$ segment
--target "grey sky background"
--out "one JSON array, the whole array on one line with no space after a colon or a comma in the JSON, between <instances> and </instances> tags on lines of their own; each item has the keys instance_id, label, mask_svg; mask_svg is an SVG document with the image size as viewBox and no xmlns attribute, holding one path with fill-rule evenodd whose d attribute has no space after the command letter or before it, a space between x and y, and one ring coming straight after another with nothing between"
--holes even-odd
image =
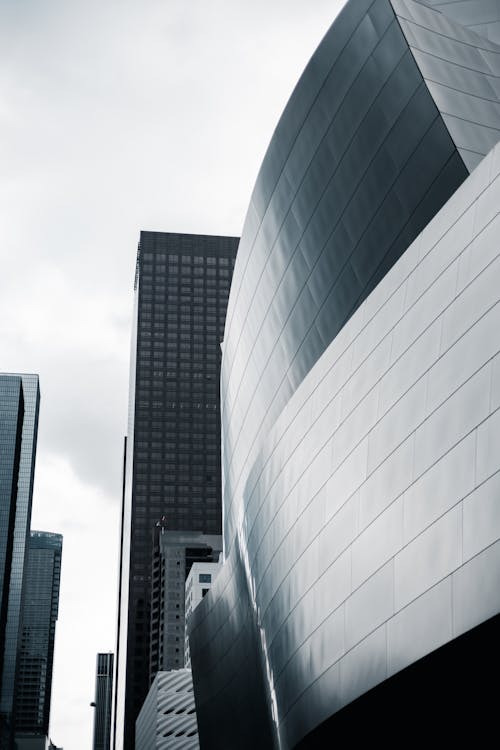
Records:
<instances>
[{"instance_id":1,"label":"grey sky background","mask_svg":"<svg viewBox=\"0 0 500 750\"><path fill-rule=\"evenodd\" d=\"M42 397L32 527L64 534L62 585L57 633L51 720L51 738L67 750L90 750L96 652L114 650L117 583L118 527L123 436L126 428L130 328L136 248L140 229L239 235L257 172L275 126L300 73L341 6L343 0L190 0L0 0L0 371L39 372Z\"/></svg>"}]
</instances>

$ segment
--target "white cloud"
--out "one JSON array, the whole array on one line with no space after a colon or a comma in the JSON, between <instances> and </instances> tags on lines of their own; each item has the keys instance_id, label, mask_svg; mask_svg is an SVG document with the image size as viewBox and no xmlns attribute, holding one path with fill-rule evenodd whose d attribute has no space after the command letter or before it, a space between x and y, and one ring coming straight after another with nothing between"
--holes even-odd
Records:
<instances>
[{"instance_id":1,"label":"white cloud","mask_svg":"<svg viewBox=\"0 0 500 750\"><path fill-rule=\"evenodd\" d=\"M310 5L296 0L190 0L21 0L0 2L0 136L3 154L0 187L0 371L39 372L42 394L34 517L42 529L64 533L63 585L57 643L53 723L54 739L68 750L88 748L95 651L114 647L116 577L99 572L115 570L121 478L122 440L126 425L129 337L136 248L140 229L239 235L255 177L279 116L300 73L335 14L339 1L319 0Z\"/></svg>"},{"instance_id":2,"label":"white cloud","mask_svg":"<svg viewBox=\"0 0 500 750\"><path fill-rule=\"evenodd\" d=\"M114 650L114 608L116 596L119 508L94 486L81 482L66 461L56 456L41 451L36 472L36 490L33 507L32 528L63 533L63 547L59 617L57 625L51 719L51 733L55 742L69 748L91 746L91 710L88 704L94 699L95 659L98 651Z\"/></svg>"}]
</instances>

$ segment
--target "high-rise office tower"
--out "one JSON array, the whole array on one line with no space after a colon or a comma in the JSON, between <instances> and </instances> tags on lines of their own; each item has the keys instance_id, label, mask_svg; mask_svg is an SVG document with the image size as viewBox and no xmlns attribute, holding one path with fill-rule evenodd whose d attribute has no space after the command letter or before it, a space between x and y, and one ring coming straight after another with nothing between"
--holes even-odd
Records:
<instances>
[{"instance_id":1,"label":"high-rise office tower","mask_svg":"<svg viewBox=\"0 0 500 750\"><path fill-rule=\"evenodd\" d=\"M116 747L133 748L135 721L149 688L151 564L152 554L152 531L159 518L165 515L168 529L217 534L221 532L220 415L219 377L220 373L220 343L223 337L227 302L239 238L150 232L142 232L138 249L131 361L129 421L126 460L120 576L120 608L117 650Z\"/></svg>"},{"instance_id":2,"label":"high-rise office tower","mask_svg":"<svg viewBox=\"0 0 500 750\"><path fill-rule=\"evenodd\" d=\"M93 750L109 750L110 746L111 728L111 718L113 675L113 662L114 658L112 653L98 653L96 663L96 674L95 697L94 704L95 710L94 719Z\"/></svg>"},{"instance_id":3,"label":"high-rise office tower","mask_svg":"<svg viewBox=\"0 0 500 750\"><path fill-rule=\"evenodd\" d=\"M8 748L13 742L13 713L15 682L19 641L25 556L30 524L40 396L37 375L0 374L0 573L1 595L0 618L0 748Z\"/></svg>"},{"instance_id":4,"label":"high-rise office tower","mask_svg":"<svg viewBox=\"0 0 500 750\"><path fill-rule=\"evenodd\" d=\"M45 748L49 732L49 724L55 632L58 613L62 548L62 536L55 533L31 530L26 558L24 588L15 700L15 735L18 750L25 748L31 750L36 747Z\"/></svg>"}]
</instances>

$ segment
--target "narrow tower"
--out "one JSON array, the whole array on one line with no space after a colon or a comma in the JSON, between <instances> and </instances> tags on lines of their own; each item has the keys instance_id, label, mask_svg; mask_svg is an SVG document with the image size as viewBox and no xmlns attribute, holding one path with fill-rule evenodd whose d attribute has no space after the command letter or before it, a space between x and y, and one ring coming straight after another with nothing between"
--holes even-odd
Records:
<instances>
[{"instance_id":1,"label":"narrow tower","mask_svg":"<svg viewBox=\"0 0 500 750\"><path fill-rule=\"evenodd\" d=\"M112 653L98 653L96 661L96 677L94 706L95 710L94 721L93 746L93 750L109 750L110 746L111 726L111 714L113 679L113 665L114 657Z\"/></svg>"},{"instance_id":2,"label":"narrow tower","mask_svg":"<svg viewBox=\"0 0 500 750\"><path fill-rule=\"evenodd\" d=\"M135 721L149 689L152 531L159 518L165 517L168 530L212 535L221 533L220 403L219 386L221 350L229 291L239 238L150 232L141 232L137 261L131 359L129 424L127 442L119 599L120 603L116 697L116 747L131 750L134 745Z\"/></svg>"}]
</instances>

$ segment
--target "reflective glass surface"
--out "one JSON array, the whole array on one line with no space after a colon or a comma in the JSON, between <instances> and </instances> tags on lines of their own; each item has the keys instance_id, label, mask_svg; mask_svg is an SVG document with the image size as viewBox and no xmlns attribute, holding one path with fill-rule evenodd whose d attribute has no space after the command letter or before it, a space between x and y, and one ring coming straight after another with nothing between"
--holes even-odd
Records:
<instances>
[{"instance_id":1,"label":"reflective glass surface","mask_svg":"<svg viewBox=\"0 0 500 750\"><path fill-rule=\"evenodd\" d=\"M55 633L59 601L62 546L62 535L47 532L31 531L27 550L25 570L25 587L23 599L21 633L15 703L15 722L16 734L26 734L47 737L49 733L49 725Z\"/></svg>"},{"instance_id":2,"label":"reflective glass surface","mask_svg":"<svg viewBox=\"0 0 500 750\"><path fill-rule=\"evenodd\" d=\"M2 547L6 543L6 548L2 601L2 621L0 627L0 640L3 646L0 692L0 718L2 731L10 735L19 644L25 555L28 540L30 524L37 437L40 394L37 375L16 375L0 374L4 389L3 394L8 414L8 454L12 457L13 440L16 444L15 453L9 471L5 473L4 457L2 460L2 516L5 517L4 510L7 497L10 506L7 536L2 530ZM5 385L11 379L15 384L15 395L11 386ZM3 419L0 428L2 443L4 424ZM21 441L19 445L19 427L21 431ZM9 566L8 579L4 575ZM19 398L19 388L22 388L22 396Z\"/></svg>"}]
</instances>

